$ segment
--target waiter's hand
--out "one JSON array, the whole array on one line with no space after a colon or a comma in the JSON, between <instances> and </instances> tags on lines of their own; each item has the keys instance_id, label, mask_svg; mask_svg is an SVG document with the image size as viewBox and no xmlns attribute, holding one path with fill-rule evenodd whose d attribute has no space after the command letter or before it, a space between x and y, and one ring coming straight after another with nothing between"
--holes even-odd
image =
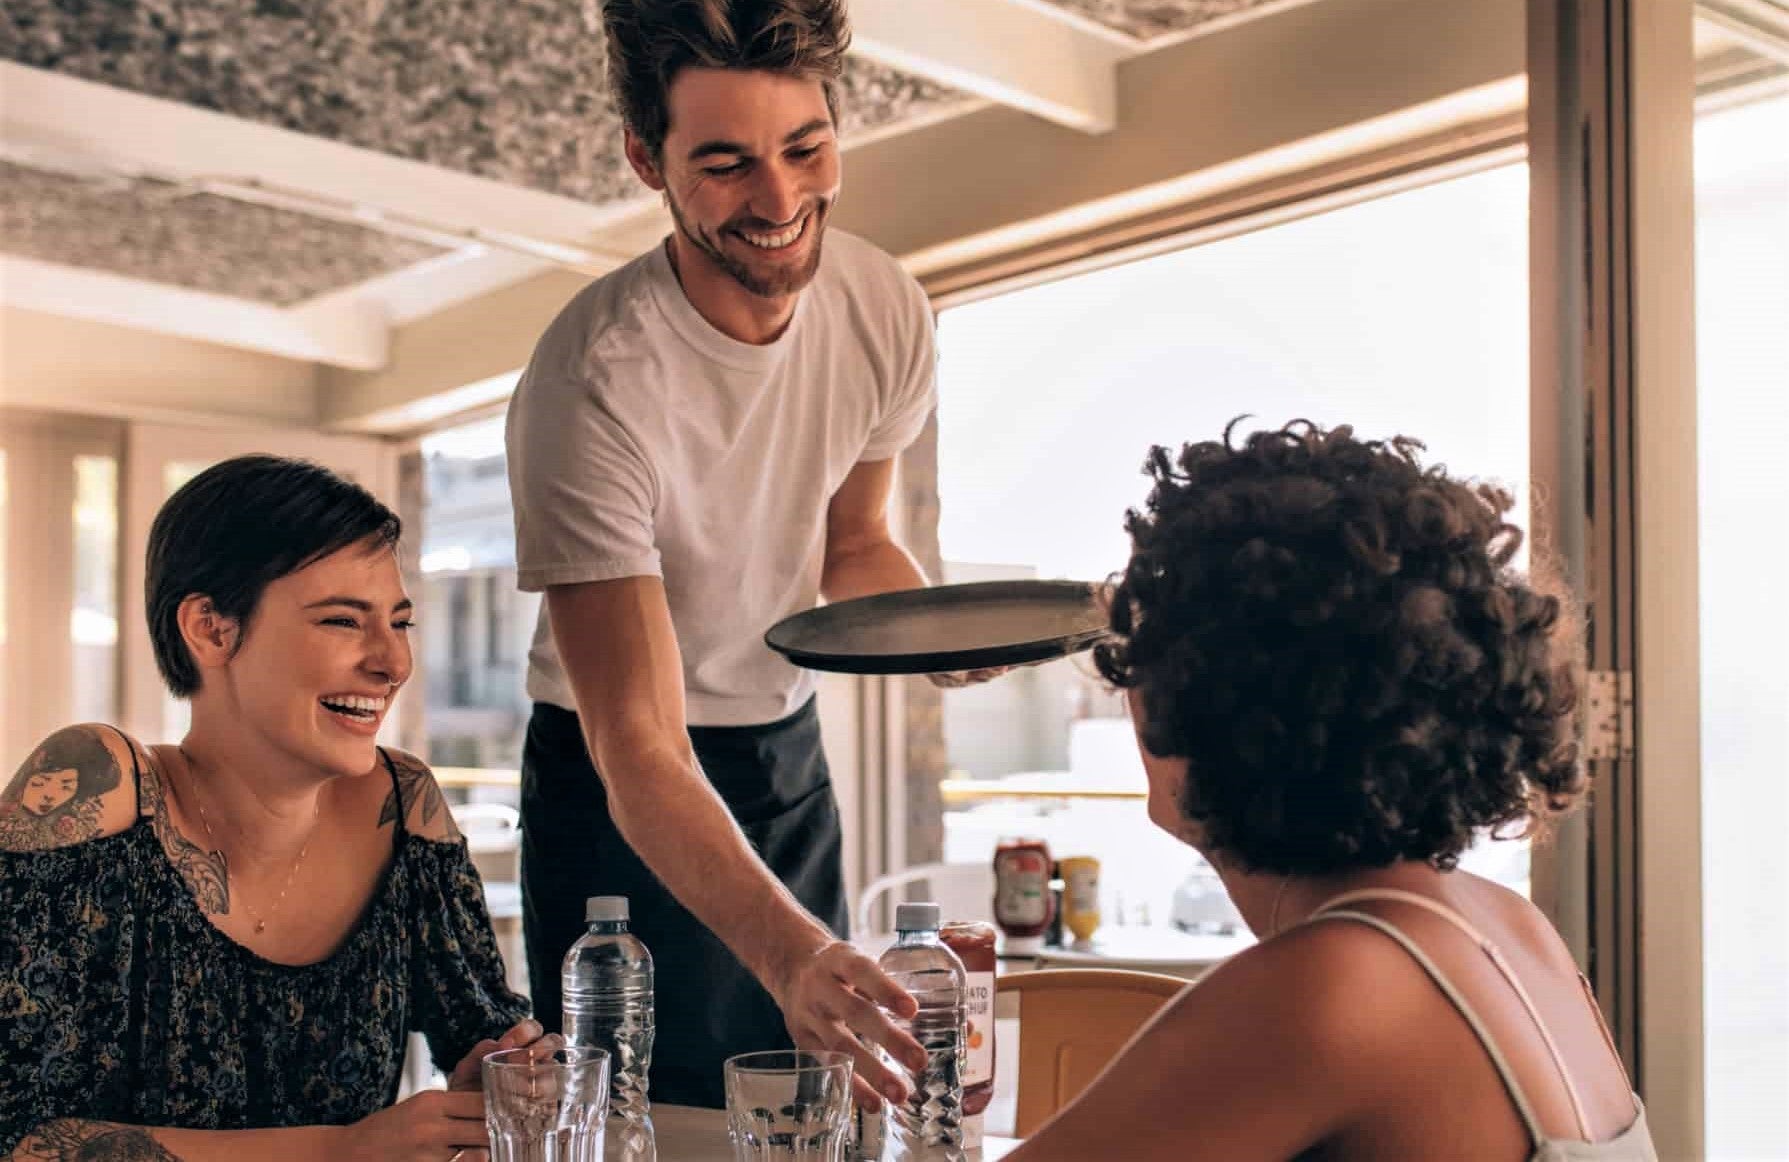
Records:
<instances>
[{"instance_id":1,"label":"waiter's hand","mask_svg":"<svg viewBox=\"0 0 1789 1162\"><path fill-rule=\"evenodd\" d=\"M935 673L928 675L929 680L937 687L948 689L960 688L988 682L1005 674L1013 667L1007 666Z\"/></svg>"},{"instance_id":2,"label":"waiter's hand","mask_svg":"<svg viewBox=\"0 0 1789 1162\"><path fill-rule=\"evenodd\" d=\"M834 940L792 962L772 990L797 1047L850 1053L855 1061L853 1088L857 1103L870 1112L880 1108L879 1094L897 1103L906 1100L908 1081L875 1051L879 1044L914 1073L924 1068L928 1056L916 1040L893 1024L889 1012L908 1020L918 1012L915 1000L882 972L876 962L843 941Z\"/></svg>"}]
</instances>

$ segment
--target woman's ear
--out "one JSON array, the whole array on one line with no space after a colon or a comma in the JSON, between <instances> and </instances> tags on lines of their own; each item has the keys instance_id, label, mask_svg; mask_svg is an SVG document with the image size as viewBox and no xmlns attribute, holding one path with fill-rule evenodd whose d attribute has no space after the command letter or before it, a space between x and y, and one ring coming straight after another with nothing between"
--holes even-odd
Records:
<instances>
[{"instance_id":1,"label":"woman's ear","mask_svg":"<svg viewBox=\"0 0 1789 1162\"><path fill-rule=\"evenodd\" d=\"M185 644L199 671L220 668L232 658L236 650L240 628L237 621L218 612L211 598L198 594L190 594L182 601L177 611L177 621Z\"/></svg>"}]
</instances>

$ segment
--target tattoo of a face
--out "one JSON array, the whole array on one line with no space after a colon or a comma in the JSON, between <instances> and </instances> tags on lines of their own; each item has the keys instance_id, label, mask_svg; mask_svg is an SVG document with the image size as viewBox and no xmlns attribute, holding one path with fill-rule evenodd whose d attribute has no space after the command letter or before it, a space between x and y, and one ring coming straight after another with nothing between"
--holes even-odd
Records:
<instances>
[{"instance_id":1,"label":"tattoo of a face","mask_svg":"<svg viewBox=\"0 0 1789 1162\"><path fill-rule=\"evenodd\" d=\"M160 774L152 768L144 771L142 778L142 810L152 816L152 827L172 863L188 886L203 911L213 915L225 915L231 911L227 859L222 851L206 851L188 839L174 823L168 810Z\"/></svg>"},{"instance_id":2,"label":"tattoo of a face","mask_svg":"<svg viewBox=\"0 0 1789 1162\"><path fill-rule=\"evenodd\" d=\"M94 729L72 726L50 736L25 760L0 798L0 849L19 851L38 850L71 845L94 837L101 830L101 796L119 787L123 774L113 753Z\"/></svg>"},{"instance_id":3,"label":"tattoo of a face","mask_svg":"<svg viewBox=\"0 0 1789 1162\"><path fill-rule=\"evenodd\" d=\"M414 817L418 828L427 826L439 815L443 817L449 837L458 838L459 834L440 787L427 768L402 752L388 752L396 773L395 786L384 802L378 823L382 826L400 819Z\"/></svg>"},{"instance_id":4,"label":"tattoo of a face","mask_svg":"<svg viewBox=\"0 0 1789 1162\"><path fill-rule=\"evenodd\" d=\"M40 1125L20 1147L22 1157L50 1162L181 1162L180 1157L158 1143L147 1131L134 1127L79 1120L57 1120Z\"/></svg>"}]
</instances>

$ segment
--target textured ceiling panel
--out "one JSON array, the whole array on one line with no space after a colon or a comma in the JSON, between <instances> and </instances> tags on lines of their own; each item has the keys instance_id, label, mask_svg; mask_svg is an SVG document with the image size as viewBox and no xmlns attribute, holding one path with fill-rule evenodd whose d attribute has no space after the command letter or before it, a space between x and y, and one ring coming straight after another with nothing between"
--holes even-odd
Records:
<instances>
[{"instance_id":1,"label":"textured ceiling panel","mask_svg":"<svg viewBox=\"0 0 1789 1162\"><path fill-rule=\"evenodd\" d=\"M1114 29L1146 41L1157 37L1186 31L1210 21L1274 3L1279 0L1048 0L1058 6L1073 11Z\"/></svg>"},{"instance_id":2,"label":"textured ceiling panel","mask_svg":"<svg viewBox=\"0 0 1789 1162\"><path fill-rule=\"evenodd\" d=\"M90 181L0 161L0 246L8 253L280 306L291 305L433 257L443 252L428 245L313 217L203 194L186 195L166 183L144 180Z\"/></svg>"},{"instance_id":3,"label":"textured ceiling panel","mask_svg":"<svg viewBox=\"0 0 1789 1162\"><path fill-rule=\"evenodd\" d=\"M0 57L494 180L596 203L640 195L640 189L621 157L618 124L604 87L603 46L596 0L6 0L0 7ZM867 128L957 105L966 99L954 91L855 60L848 63L846 129Z\"/></svg>"}]
</instances>

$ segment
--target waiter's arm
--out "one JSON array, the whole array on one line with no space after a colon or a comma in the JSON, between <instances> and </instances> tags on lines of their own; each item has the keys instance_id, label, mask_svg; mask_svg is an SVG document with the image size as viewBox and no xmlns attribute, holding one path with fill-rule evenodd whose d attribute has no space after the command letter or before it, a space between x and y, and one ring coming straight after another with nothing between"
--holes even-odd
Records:
<instances>
[{"instance_id":1,"label":"waiter's arm","mask_svg":"<svg viewBox=\"0 0 1789 1162\"><path fill-rule=\"evenodd\" d=\"M892 537L887 516L896 460L865 461L856 464L829 503L821 592L830 603L892 591L926 587L927 581L913 556ZM928 675L933 684L949 688L982 683L1008 672L1006 666Z\"/></svg>"},{"instance_id":2,"label":"waiter's arm","mask_svg":"<svg viewBox=\"0 0 1789 1162\"><path fill-rule=\"evenodd\" d=\"M877 1004L911 1016L915 1004L867 958L843 942L803 908L757 856L699 767L686 728L682 663L661 578L644 576L549 587L546 596L555 644L574 691L587 746L606 789L613 818L626 841L683 905L733 951L774 996L798 1045L853 1052L858 1076L882 1092L905 1092L902 1080L851 1035L853 1031L896 1052L916 1068L926 1060L918 1044L891 1024Z\"/></svg>"},{"instance_id":3,"label":"waiter's arm","mask_svg":"<svg viewBox=\"0 0 1789 1162\"><path fill-rule=\"evenodd\" d=\"M892 538L887 515L896 461L892 459L860 462L852 470L829 502L821 593L830 603L890 591L923 587L928 583L913 557Z\"/></svg>"}]
</instances>

